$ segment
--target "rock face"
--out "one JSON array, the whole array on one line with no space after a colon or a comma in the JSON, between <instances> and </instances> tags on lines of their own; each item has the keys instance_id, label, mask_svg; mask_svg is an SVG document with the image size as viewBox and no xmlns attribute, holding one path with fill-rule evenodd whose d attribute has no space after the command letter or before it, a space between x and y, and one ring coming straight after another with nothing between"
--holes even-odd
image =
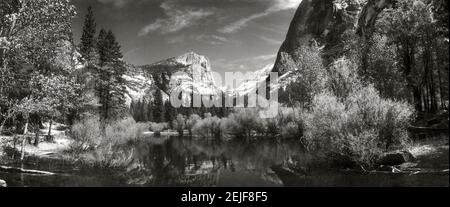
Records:
<instances>
[{"instance_id":1,"label":"rock face","mask_svg":"<svg viewBox=\"0 0 450 207\"><path fill-rule=\"evenodd\" d=\"M123 76L126 82L126 87L127 91L126 98L126 103L129 107L133 101L136 102L140 101L143 102L148 102L152 100L152 95L155 90L157 90L157 88L154 84L154 82L151 76L147 76L146 77L144 73L130 73L128 74Z\"/></svg>"},{"instance_id":2,"label":"rock face","mask_svg":"<svg viewBox=\"0 0 450 207\"><path fill-rule=\"evenodd\" d=\"M276 62L272 71L275 72L279 72L281 76L288 71L292 71L295 68L296 50L302 47L320 44L325 46L325 52L340 46L341 35L349 28L356 27L359 12L361 9L361 4L359 0L344 1L324 0L303 0L298 8L292 21L285 40L279 50Z\"/></svg>"},{"instance_id":3,"label":"rock face","mask_svg":"<svg viewBox=\"0 0 450 207\"><path fill-rule=\"evenodd\" d=\"M384 9L389 7L393 5L395 2L395 0L369 0L364 6L359 16L357 29L356 33L362 36L370 35L375 24L376 20L378 16Z\"/></svg>"},{"instance_id":4,"label":"rock face","mask_svg":"<svg viewBox=\"0 0 450 207\"><path fill-rule=\"evenodd\" d=\"M128 81L127 87L130 101L136 101L138 100L147 102L152 99L152 93L156 90L161 89L165 94L169 94L176 89L180 89L187 93L193 90L196 93L204 95L212 95L217 94L222 91L215 85L213 74L211 69L211 65L207 57L192 52L179 56L163 60L153 64L140 67L136 69L134 73L128 75L124 78ZM168 95L165 95L165 99L167 99Z\"/></svg>"},{"instance_id":5,"label":"rock face","mask_svg":"<svg viewBox=\"0 0 450 207\"><path fill-rule=\"evenodd\" d=\"M360 36L365 37L371 33L377 18L382 11L395 3L395 0L303 0L298 8L292 21L285 40L280 49L272 72L278 72L282 75L289 71L295 70L296 50L302 47L314 45L323 46L323 55L326 64L342 56L343 46L342 38L346 31L354 32Z\"/></svg>"},{"instance_id":6,"label":"rock face","mask_svg":"<svg viewBox=\"0 0 450 207\"><path fill-rule=\"evenodd\" d=\"M273 67L273 63L268 65L252 73L243 80L242 81L239 86L238 86L231 91L235 94L242 95L248 94L255 91L256 89L258 84L265 81L269 75Z\"/></svg>"},{"instance_id":7,"label":"rock face","mask_svg":"<svg viewBox=\"0 0 450 207\"><path fill-rule=\"evenodd\" d=\"M186 92L194 91L194 93L198 93L203 95L214 94L218 93L220 90L215 84L213 73L211 69L211 65L207 57L191 52L190 53L164 60L148 66L144 66L144 72L157 75L161 73L164 77L161 78L166 80L156 85L169 95L174 89L180 88Z\"/></svg>"}]
</instances>

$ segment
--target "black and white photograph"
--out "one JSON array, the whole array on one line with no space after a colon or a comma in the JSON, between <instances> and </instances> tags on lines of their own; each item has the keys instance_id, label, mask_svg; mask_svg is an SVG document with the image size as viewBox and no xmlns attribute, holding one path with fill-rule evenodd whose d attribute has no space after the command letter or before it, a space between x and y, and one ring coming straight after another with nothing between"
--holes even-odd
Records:
<instances>
[{"instance_id":1,"label":"black and white photograph","mask_svg":"<svg viewBox=\"0 0 450 207\"><path fill-rule=\"evenodd\" d=\"M182 188L191 189L173 196L183 202L201 202L206 206L223 202L252 202L256 206L275 197L268 192L251 188L384 187L449 187L449 12L447 0L0 0L0 189L31 187L111 187ZM196 189L219 189L223 187L237 191L224 194L196 194Z\"/></svg>"}]
</instances>

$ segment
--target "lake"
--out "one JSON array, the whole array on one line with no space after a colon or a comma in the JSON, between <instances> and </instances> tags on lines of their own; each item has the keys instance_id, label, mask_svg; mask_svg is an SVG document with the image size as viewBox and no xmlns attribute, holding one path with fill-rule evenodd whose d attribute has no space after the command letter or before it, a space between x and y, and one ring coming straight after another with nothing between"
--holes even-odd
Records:
<instances>
[{"instance_id":1,"label":"lake","mask_svg":"<svg viewBox=\"0 0 450 207\"><path fill-rule=\"evenodd\" d=\"M58 174L53 176L44 176L24 174L13 174L0 172L0 178L5 179L9 186L89 186L142 186L146 187L161 186L245 187L249 186L264 187L298 186L303 187L330 186L449 186L449 177L448 173L433 172L416 174L392 173L379 172L373 173L345 170L316 169L312 170L308 167L314 164L309 155L302 152L300 144L293 141L285 141L261 140L249 144L241 142L222 142L209 140L182 138L153 138L149 137L147 141L143 141L129 149L133 151L132 162L126 171L120 173L107 171L74 169L73 166L42 161L29 163L23 167L28 168L52 171ZM284 166L291 166L297 170L289 170ZM448 157L446 165L448 169Z\"/></svg>"}]
</instances>

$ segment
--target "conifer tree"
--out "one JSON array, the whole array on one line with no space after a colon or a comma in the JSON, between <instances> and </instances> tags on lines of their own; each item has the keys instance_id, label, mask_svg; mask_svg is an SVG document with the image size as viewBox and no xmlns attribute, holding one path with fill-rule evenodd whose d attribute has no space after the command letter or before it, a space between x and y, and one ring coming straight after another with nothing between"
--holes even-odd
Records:
<instances>
[{"instance_id":1,"label":"conifer tree","mask_svg":"<svg viewBox=\"0 0 450 207\"><path fill-rule=\"evenodd\" d=\"M84 60L88 62L92 60L95 52L96 42L95 38L96 32L96 25L94 16L93 11L91 6L88 7L88 12L86 15L84 23L83 29L80 46L80 52L81 56Z\"/></svg>"},{"instance_id":2,"label":"conifer tree","mask_svg":"<svg viewBox=\"0 0 450 207\"><path fill-rule=\"evenodd\" d=\"M167 101L164 103L165 115L165 119L169 124L169 128L173 128L172 123L173 119L174 121L175 114L174 109L171 105L169 101Z\"/></svg>"},{"instance_id":3,"label":"conifer tree","mask_svg":"<svg viewBox=\"0 0 450 207\"><path fill-rule=\"evenodd\" d=\"M147 108L147 112L148 112L147 116L147 120L146 121L154 122L152 121L154 121L153 110L153 104L151 101L149 104L148 102Z\"/></svg>"},{"instance_id":4,"label":"conifer tree","mask_svg":"<svg viewBox=\"0 0 450 207\"><path fill-rule=\"evenodd\" d=\"M125 65L121 59L122 57L119 45L115 38L114 34L110 31L107 32L102 29L99 34L97 41L98 60L97 77L96 89L101 107L100 108L100 116L104 122L110 121L115 119L122 115L125 110L125 91L126 93L125 82L123 76L126 71Z\"/></svg>"},{"instance_id":5,"label":"conifer tree","mask_svg":"<svg viewBox=\"0 0 450 207\"><path fill-rule=\"evenodd\" d=\"M164 108L164 104L161 90L157 89L154 94L154 99L153 114L155 122L164 122L164 115L165 111Z\"/></svg>"}]
</instances>

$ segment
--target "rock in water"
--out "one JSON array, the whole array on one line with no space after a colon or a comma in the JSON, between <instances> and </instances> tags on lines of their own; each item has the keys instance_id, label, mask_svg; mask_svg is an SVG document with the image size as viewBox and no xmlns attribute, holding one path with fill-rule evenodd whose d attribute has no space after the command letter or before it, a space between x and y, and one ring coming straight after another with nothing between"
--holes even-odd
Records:
<instances>
[{"instance_id":1,"label":"rock in water","mask_svg":"<svg viewBox=\"0 0 450 207\"><path fill-rule=\"evenodd\" d=\"M392 166L400 165L407 162L413 162L415 159L413 155L410 152L406 151L400 151L402 152L388 153L386 154L381 157L378 163L379 165L383 165Z\"/></svg>"},{"instance_id":2,"label":"rock in water","mask_svg":"<svg viewBox=\"0 0 450 207\"><path fill-rule=\"evenodd\" d=\"M1 179L0 180L0 187L7 187L7 185L6 181L5 181Z\"/></svg>"}]
</instances>

